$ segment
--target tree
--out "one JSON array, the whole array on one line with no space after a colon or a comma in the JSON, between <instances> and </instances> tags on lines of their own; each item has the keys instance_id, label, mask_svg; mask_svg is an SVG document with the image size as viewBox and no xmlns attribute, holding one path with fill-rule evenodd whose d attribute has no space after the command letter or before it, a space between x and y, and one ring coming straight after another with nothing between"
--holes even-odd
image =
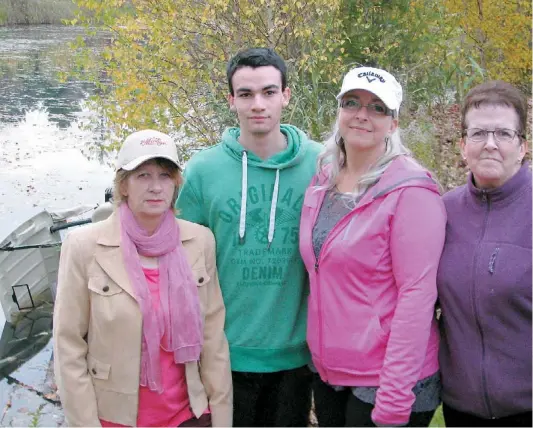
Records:
<instances>
[{"instance_id":1,"label":"tree","mask_svg":"<svg viewBox=\"0 0 533 428\"><path fill-rule=\"evenodd\" d=\"M347 61L360 64L375 64L389 70L399 78L407 96L405 106L416 107L420 104L445 104L454 100L459 103L465 92L473 85L487 78L502 79L517 84L530 91L531 79L531 2L523 0L447 0L443 2L432 0L343 0L344 31L349 39Z\"/></svg>"},{"instance_id":2,"label":"tree","mask_svg":"<svg viewBox=\"0 0 533 428\"><path fill-rule=\"evenodd\" d=\"M448 11L454 16L457 27L462 29L463 35L462 41L464 48L487 74L488 78L505 80L511 83L519 85L530 94L531 88L531 52L532 6L530 0L445 0L445 5Z\"/></svg>"},{"instance_id":3,"label":"tree","mask_svg":"<svg viewBox=\"0 0 533 428\"><path fill-rule=\"evenodd\" d=\"M449 102L450 93L460 92L472 70L472 63L462 53L460 43L461 32L452 17L440 2L432 0L344 0L342 8L344 12L344 28L350 42L347 57L350 62L358 64L374 65L388 70L400 80L404 89L405 100L403 105L407 108L416 109L419 104L429 105Z\"/></svg>"},{"instance_id":4,"label":"tree","mask_svg":"<svg viewBox=\"0 0 533 428\"><path fill-rule=\"evenodd\" d=\"M400 119L408 126L413 118L430 120L434 108L446 111L446 105L459 102L471 86L488 77L508 80L530 90L531 76L531 5L520 0L335 0L75 0L82 11L73 24L83 23L90 29L104 29L111 34L111 42L97 58L90 57L90 49L83 49L79 61L80 70L91 72L99 91L93 99L95 109L102 113L105 130L117 140L134 129L153 127L169 132L177 132L181 139L196 146L216 143L223 127L234 124L235 119L228 109L226 95L228 91L225 74L226 62L240 49L253 46L274 47L287 60L293 97L283 119L302 128L314 138L321 140L332 124L336 111L335 94L338 90L342 76L354 65L376 65L393 73L401 83L405 93Z\"/></svg>"},{"instance_id":5,"label":"tree","mask_svg":"<svg viewBox=\"0 0 533 428\"><path fill-rule=\"evenodd\" d=\"M132 129L155 127L164 131L178 130L197 143L212 144L216 142L222 128L234 120L228 111L225 97L228 91L225 74L226 62L240 49L253 46L266 46L274 48L288 63L292 84L300 88L286 115L293 123L309 130L317 137L331 124L331 113L335 108L332 86L338 84L344 52L338 0L232 0L76 0L82 11L73 23L83 23L89 27L105 28L112 34L112 44L104 50L97 64L90 64L96 59L85 56L84 66L94 66L93 78L103 92L93 100L105 115L110 128L118 138ZM316 100L328 99L331 106L329 110Z\"/></svg>"}]
</instances>

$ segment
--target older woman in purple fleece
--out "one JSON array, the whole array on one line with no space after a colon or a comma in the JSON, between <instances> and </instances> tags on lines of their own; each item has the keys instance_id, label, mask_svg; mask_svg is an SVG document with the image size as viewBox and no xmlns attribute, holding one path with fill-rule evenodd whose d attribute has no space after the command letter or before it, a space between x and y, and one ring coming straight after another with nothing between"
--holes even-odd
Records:
<instances>
[{"instance_id":1,"label":"older woman in purple fleece","mask_svg":"<svg viewBox=\"0 0 533 428\"><path fill-rule=\"evenodd\" d=\"M527 148L525 133L527 117L527 102L523 94L515 87L502 81L492 81L477 86L468 93L462 109L462 129L461 150L471 172L467 183L446 194L444 200L448 217L445 245L438 272L438 290L442 310L441 325L442 340L439 356L443 387L443 407L446 426L532 426L532 177L530 167L523 163Z\"/></svg>"}]
</instances>

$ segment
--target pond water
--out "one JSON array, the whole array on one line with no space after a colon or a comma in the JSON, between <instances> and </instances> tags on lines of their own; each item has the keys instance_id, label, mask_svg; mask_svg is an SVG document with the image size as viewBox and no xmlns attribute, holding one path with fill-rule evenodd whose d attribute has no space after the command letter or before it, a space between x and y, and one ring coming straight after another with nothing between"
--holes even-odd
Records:
<instances>
[{"instance_id":1,"label":"pond water","mask_svg":"<svg viewBox=\"0 0 533 428\"><path fill-rule=\"evenodd\" d=\"M95 205L104 202L104 190L112 184L113 168L102 163L102 157L91 150L101 142L102 137L85 126L96 116L87 106L86 100L93 89L90 83L78 80L59 81L57 73L72 65L73 53L68 45L78 36L83 36L83 29L59 26L0 27L0 222L5 225L9 219L23 218L30 211L41 208L50 211L66 209L81 205ZM57 426L65 424L58 404L50 364L52 357L51 325L52 305L44 304L39 309L23 313L14 324L0 325L0 426Z\"/></svg>"}]
</instances>

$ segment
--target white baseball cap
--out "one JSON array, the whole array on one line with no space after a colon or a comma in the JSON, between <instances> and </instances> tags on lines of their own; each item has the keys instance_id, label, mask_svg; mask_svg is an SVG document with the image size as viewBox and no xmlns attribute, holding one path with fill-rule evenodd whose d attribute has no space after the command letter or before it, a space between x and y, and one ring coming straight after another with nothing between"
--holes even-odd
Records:
<instances>
[{"instance_id":1,"label":"white baseball cap","mask_svg":"<svg viewBox=\"0 0 533 428\"><path fill-rule=\"evenodd\" d=\"M348 92L357 89L367 90L380 98L389 109L398 111L402 101L402 87L394 77L386 71L380 69L369 67L358 67L349 71L344 78L340 92L336 97L338 101Z\"/></svg>"},{"instance_id":2,"label":"white baseball cap","mask_svg":"<svg viewBox=\"0 0 533 428\"><path fill-rule=\"evenodd\" d=\"M123 169L129 171L133 170L146 161L155 158L164 158L174 163L180 169L179 159L176 145L170 136L161 132L153 130L143 130L132 133L125 139L117 157L116 166L116 170Z\"/></svg>"}]
</instances>

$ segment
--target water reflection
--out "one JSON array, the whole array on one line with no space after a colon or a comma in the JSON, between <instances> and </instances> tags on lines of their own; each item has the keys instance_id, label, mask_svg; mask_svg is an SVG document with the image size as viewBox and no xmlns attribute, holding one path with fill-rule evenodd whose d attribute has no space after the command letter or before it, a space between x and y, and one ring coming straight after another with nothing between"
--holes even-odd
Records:
<instances>
[{"instance_id":1,"label":"water reflection","mask_svg":"<svg viewBox=\"0 0 533 428\"><path fill-rule=\"evenodd\" d=\"M0 339L0 379L8 377L22 365L29 360L47 345L52 335L52 303L43 303L37 308L30 311L22 312L15 323L6 323L3 329L2 335Z\"/></svg>"},{"instance_id":2,"label":"water reflection","mask_svg":"<svg viewBox=\"0 0 533 428\"><path fill-rule=\"evenodd\" d=\"M0 421L0 426L65 426L65 422L54 380L52 369L53 353L52 324L52 303L41 304L37 309L21 314L16 323L5 324L0 341L0 406L3 410Z\"/></svg>"},{"instance_id":3,"label":"water reflection","mask_svg":"<svg viewBox=\"0 0 533 428\"><path fill-rule=\"evenodd\" d=\"M113 171L89 159L102 142L102 136L86 124L98 117L83 100L95 89L88 82L80 81L59 82L57 71L66 70L73 64L73 55L67 44L85 33L83 29L58 26L26 26L12 28L0 27L0 198L0 214L29 210L35 207L64 209L83 204L92 204L103 200L104 189L109 186ZM53 358L52 303L36 303L38 308L21 314L12 325L0 323L0 410L0 426L34 426L34 411L40 413L39 426L60 426L64 424L61 409L58 405L51 362ZM91 44L97 49L103 44L97 40Z\"/></svg>"},{"instance_id":4,"label":"water reflection","mask_svg":"<svg viewBox=\"0 0 533 428\"><path fill-rule=\"evenodd\" d=\"M20 27L0 27L0 123L14 123L20 121L27 111L36 109L38 105L44 107L50 116L50 121L57 124L60 128L67 128L76 118L76 113L80 112L80 101L84 99L94 90L94 86L86 81L75 81L59 82L58 72L67 70L72 66L74 54L68 44L84 34L84 29L75 27L53 26L22 26ZM93 39L91 43L96 50L105 42L105 37Z\"/></svg>"}]
</instances>

